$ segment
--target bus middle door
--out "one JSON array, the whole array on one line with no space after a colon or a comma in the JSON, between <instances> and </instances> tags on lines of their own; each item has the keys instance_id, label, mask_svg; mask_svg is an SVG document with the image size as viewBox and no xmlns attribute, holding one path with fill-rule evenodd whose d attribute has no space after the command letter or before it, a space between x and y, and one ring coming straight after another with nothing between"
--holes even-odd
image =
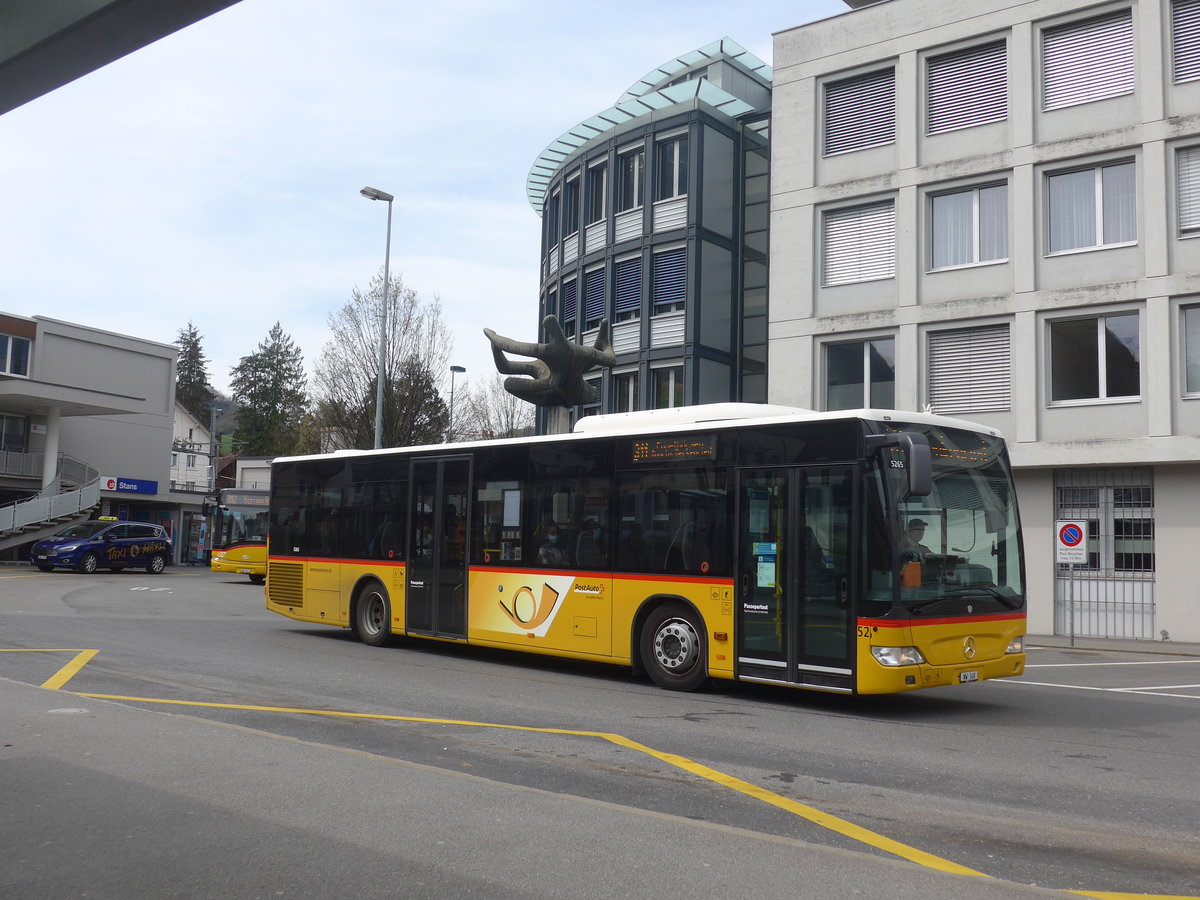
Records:
<instances>
[{"instance_id":1,"label":"bus middle door","mask_svg":"<svg viewBox=\"0 0 1200 900\"><path fill-rule=\"evenodd\" d=\"M739 535L736 606L739 678L805 685L837 691L852 689L852 627L850 596L854 552L852 539L853 469L841 465L738 470Z\"/></svg>"},{"instance_id":2,"label":"bus middle door","mask_svg":"<svg viewBox=\"0 0 1200 900\"><path fill-rule=\"evenodd\" d=\"M446 637L465 638L466 632L467 517L469 512L468 495L471 462L465 458L413 460L411 472L411 550L409 556L406 598L406 627L408 631Z\"/></svg>"}]
</instances>

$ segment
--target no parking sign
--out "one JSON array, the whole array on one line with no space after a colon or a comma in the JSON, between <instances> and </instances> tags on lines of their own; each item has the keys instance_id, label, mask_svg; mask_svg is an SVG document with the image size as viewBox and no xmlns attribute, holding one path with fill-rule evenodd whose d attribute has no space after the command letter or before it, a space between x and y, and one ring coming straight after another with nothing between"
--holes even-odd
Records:
<instances>
[{"instance_id":1,"label":"no parking sign","mask_svg":"<svg viewBox=\"0 0 1200 900\"><path fill-rule=\"evenodd\" d=\"M1087 521L1056 521L1056 562L1062 564L1086 564L1088 560L1087 537Z\"/></svg>"}]
</instances>

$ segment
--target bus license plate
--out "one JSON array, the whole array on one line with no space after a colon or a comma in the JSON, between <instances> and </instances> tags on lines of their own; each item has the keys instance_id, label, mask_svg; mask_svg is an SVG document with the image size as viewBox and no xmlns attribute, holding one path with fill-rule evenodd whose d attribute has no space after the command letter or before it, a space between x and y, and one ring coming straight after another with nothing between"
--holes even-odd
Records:
<instances>
[{"instance_id":1,"label":"bus license plate","mask_svg":"<svg viewBox=\"0 0 1200 900\"><path fill-rule=\"evenodd\" d=\"M975 670L966 671L960 672L959 679L960 683L964 683L977 682L979 677L979 672Z\"/></svg>"}]
</instances>

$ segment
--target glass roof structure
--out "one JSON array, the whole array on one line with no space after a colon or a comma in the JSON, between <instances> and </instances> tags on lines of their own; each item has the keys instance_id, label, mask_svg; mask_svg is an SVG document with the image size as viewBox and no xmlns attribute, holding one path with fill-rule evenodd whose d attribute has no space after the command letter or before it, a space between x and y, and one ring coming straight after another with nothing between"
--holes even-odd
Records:
<instances>
[{"instance_id":1,"label":"glass roof structure","mask_svg":"<svg viewBox=\"0 0 1200 900\"><path fill-rule=\"evenodd\" d=\"M689 71L704 68L718 61L731 62L769 87L773 74L771 67L727 37L674 59L652 70L623 93L615 105L581 122L556 139L538 157L527 176L527 197L535 212L541 216L549 183L565 161L590 142L637 118L672 106L700 102L732 118L756 110L754 106L705 79L686 77Z\"/></svg>"}]
</instances>

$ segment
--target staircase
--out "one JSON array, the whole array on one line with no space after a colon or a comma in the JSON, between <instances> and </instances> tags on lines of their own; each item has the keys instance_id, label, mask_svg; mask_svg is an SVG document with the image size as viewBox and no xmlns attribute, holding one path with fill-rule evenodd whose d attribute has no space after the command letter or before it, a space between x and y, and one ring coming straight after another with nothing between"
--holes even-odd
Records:
<instances>
[{"instance_id":1,"label":"staircase","mask_svg":"<svg viewBox=\"0 0 1200 900\"><path fill-rule=\"evenodd\" d=\"M100 485L99 472L86 464L68 457L59 457L55 480L33 497L0 508L0 551L53 534L73 521L85 518L100 504ZM41 473L41 454L0 452L0 474L32 477Z\"/></svg>"}]
</instances>

